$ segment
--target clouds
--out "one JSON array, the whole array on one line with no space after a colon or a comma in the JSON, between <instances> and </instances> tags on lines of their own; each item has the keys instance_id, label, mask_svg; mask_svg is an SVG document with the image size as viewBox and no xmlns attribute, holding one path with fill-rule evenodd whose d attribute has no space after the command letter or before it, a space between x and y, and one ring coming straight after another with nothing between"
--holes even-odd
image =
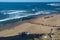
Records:
<instances>
[{"instance_id":1,"label":"clouds","mask_svg":"<svg viewBox=\"0 0 60 40\"><path fill-rule=\"evenodd\" d=\"M60 0L0 0L0 2L60 2Z\"/></svg>"}]
</instances>

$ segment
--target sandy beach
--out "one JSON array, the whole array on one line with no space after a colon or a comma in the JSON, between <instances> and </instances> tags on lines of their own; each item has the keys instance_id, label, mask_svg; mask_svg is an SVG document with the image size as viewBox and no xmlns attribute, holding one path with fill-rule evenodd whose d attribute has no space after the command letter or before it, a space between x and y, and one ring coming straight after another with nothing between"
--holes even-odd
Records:
<instances>
[{"instance_id":1,"label":"sandy beach","mask_svg":"<svg viewBox=\"0 0 60 40\"><path fill-rule=\"evenodd\" d=\"M31 34L37 34L46 33L50 33L51 29L51 28L55 27L59 27L60 25L60 14L55 14L53 15L49 15L41 17L40 17L33 19L32 19L28 21L22 22L23 23L18 22L14 24L7 26L9 28L3 29L5 30L0 31L0 37L4 37L17 35L22 32L29 32ZM11 28L10 29L10 27L11 27ZM54 31L55 33L55 30Z\"/></svg>"}]
</instances>

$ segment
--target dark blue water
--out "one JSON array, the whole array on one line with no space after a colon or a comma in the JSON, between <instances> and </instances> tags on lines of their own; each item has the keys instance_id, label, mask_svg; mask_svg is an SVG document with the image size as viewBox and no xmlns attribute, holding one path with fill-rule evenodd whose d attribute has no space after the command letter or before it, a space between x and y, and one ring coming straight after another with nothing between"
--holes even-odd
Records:
<instances>
[{"instance_id":1,"label":"dark blue water","mask_svg":"<svg viewBox=\"0 0 60 40\"><path fill-rule=\"evenodd\" d=\"M21 19L25 20L23 19L31 19L33 16L33 19L35 15L36 16L41 14L45 15L43 14L51 14L56 13L60 13L60 2L0 2L0 25L4 25L9 23L13 23L21 20Z\"/></svg>"}]
</instances>

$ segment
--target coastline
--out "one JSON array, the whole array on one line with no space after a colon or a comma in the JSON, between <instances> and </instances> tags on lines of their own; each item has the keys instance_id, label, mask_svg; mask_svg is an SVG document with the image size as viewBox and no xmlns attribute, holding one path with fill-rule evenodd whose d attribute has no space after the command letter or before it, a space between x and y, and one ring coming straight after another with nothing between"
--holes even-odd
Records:
<instances>
[{"instance_id":1,"label":"coastline","mask_svg":"<svg viewBox=\"0 0 60 40\"><path fill-rule=\"evenodd\" d=\"M10 23L10 24L9 23L5 25L5 24L1 26L0 26L0 31L5 30L5 29L10 29L11 27L13 28L13 27L17 26L23 23L25 23L31 20L36 19L36 18L40 18L45 16L48 16L46 14L43 15L42 13L41 15L37 15L32 17L25 17L20 19L13 19L13 20L9 20L7 22L12 21L13 22L14 20L16 20L17 22L14 23ZM3 21L3 23L7 21ZM21 19L23 19L21 22ZM47 14L50 15L50 14ZM18 20L20 20L18 21ZM12 26L14 26L12 27ZM25 20L24 19L25 19Z\"/></svg>"},{"instance_id":2,"label":"coastline","mask_svg":"<svg viewBox=\"0 0 60 40\"><path fill-rule=\"evenodd\" d=\"M52 27L53 25L57 25L58 24L59 25L60 22L59 21L60 20L59 17L60 17L60 14L57 14L58 15L54 14L54 15L46 15L46 16L39 17L39 16L36 18L35 19L26 20L22 22L19 22L9 25L6 26L6 28L3 28L4 30L2 30L0 31L0 37L14 36L14 35L18 35L19 33L21 33L21 32L29 32L31 34L49 33L51 31L51 28L54 28ZM56 24L56 22L58 23ZM48 24L47 26L46 24ZM51 24L52 26L50 26ZM55 24L54 24L55 23ZM52 24L53 24L53 25Z\"/></svg>"}]
</instances>

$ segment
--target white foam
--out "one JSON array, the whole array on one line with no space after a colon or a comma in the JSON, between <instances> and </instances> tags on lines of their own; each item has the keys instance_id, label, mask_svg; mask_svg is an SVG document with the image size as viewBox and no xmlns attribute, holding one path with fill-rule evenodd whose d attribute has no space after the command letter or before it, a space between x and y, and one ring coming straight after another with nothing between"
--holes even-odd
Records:
<instances>
[{"instance_id":1,"label":"white foam","mask_svg":"<svg viewBox=\"0 0 60 40\"><path fill-rule=\"evenodd\" d=\"M17 19L25 17L37 15L42 14L50 14L50 12L43 11L39 11L33 14L34 13L30 14L29 14L22 16L16 16L8 18L7 18L0 20L0 22L1 22L9 20ZM16 13L15 11L14 13Z\"/></svg>"},{"instance_id":2,"label":"white foam","mask_svg":"<svg viewBox=\"0 0 60 40\"><path fill-rule=\"evenodd\" d=\"M20 16L11 18L6 18L2 20L0 20L0 22L1 22L9 20L21 18Z\"/></svg>"},{"instance_id":3,"label":"white foam","mask_svg":"<svg viewBox=\"0 0 60 40\"><path fill-rule=\"evenodd\" d=\"M60 4L59 3L55 4L57 3L50 3L52 4L48 4L46 5L55 6L60 6Z\"/></svg>"},{"instance_id":4,"label":"white foam","mask_svg":"<svg viewBox=\"0 0 60 40\"><path fill-rule=\"evenodd\" d=\"M35 9L32 9L32 11L35 11Z\"/></svg>"},{"instance_id":5,"label":"white foam","mask_svg":"<svg viewBox=\"0 0 60 40\"><path fill-rule=\"evenodd\" d=\"M0 12L4 14L4 15L9 14L14 14L26 12L28 11L24 10L3 10L1 11Z\"/></svg>"},{"instance_id":6,"label":"white foam","mask_svg":"<svg viewBox=\"0 0 60 40\"><path fill-rule=\"evenodd\" d=\"M7 18L0 20L0 22L6 21L9 20L17 19L29 16L33 15L35 14L28 14L30 15L22 16L18 16L11 18Z\"/></svg>"}]
</instances>

